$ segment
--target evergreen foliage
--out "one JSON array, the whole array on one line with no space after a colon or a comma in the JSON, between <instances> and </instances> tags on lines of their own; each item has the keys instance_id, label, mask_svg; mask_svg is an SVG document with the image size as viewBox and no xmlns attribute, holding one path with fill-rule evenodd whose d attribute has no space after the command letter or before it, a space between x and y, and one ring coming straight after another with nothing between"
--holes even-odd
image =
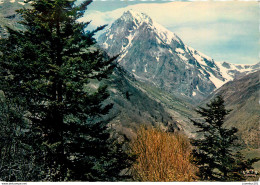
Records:
<instances>
[{"instance_id":1,"label":"evergreen foliage","mask_svg":"<svg viewBox=\"0 0 260 185\"><path fill-rule=\"evenodd\" d=\"M14 105L23 107L23 111L19 112L21 119L28 119L26 136L30 138L25 143L32 148L27 152L34 166L34 170L38 170L32 178L19 178L13 180L37 180L60 181L74 180L89 181L111 181L122 180L126 177L118 174L130 165L131 159L127 154L123 152L122 147L116 140L111 138L106 123L101 117L111 110L112 105L103 103L109 96L106 85L102 85L101 80L108 77L114 67L113 62L115 58L105 59L104 54L96 45L96 41L93 37L96 32L105 28L102 26L93 31L85 31L89 23L81 23L77 21L84 14L87 7L92 1L87 0L76 6L75 0L30 0L32 8L17 10L23 19L20 23L25 27L25 31L16 31L9 29L9 38L0 40L0 89L4 91L5 97L11 100L17 100ZM88 92L86 87L93 78L99 80L101 84L95 92ZM14 131L10 124L9 130ZM11 124L18 122L14 120Z\"/></svg>"},{"instance_id":2,"label":"evergreen foliage","mask_svg":"<svg viewBox=\"0 0 260 185\"><path fill-rule=\"evenodd\" d=\"M199 128L198 132L203 134L203 139L193 139L192 143L195 148L193 151L194 160L195 164L199 167L199 171L198 175L202 180L219 181L224 181L245 180L241 172L252 167L253 162L257 161L257 159L245 160L241 153L234 154L234 150L239 146L237 139L236 132L238 131L235 127L229 128L224 128L225 117L229 114L230 110L226 110L222 96L217 96L214 100L207 104L207 108L200 107L197 111L203 118L205 120L203 122L199 121L191 120L195 126Z\"/></svg>"},{"instance_id":3,"label":"evergreen foliage","mask_svg":"<svg viewBox=\"0 0 260 185\"><path fill-rule=\"evenodd\" d=\"M28 120L24 119L23 114L21 114L25 111L23 107L17 105L14 100L12 100L5 98L3 92L1 92L0 97L0 124L1 122L0 133L1 137L0 138L0 179L4 181L17 181L21 179L26 179L30 180L32 176L36 170L35 166L33 166L33 160L30 155L28 155L31 151L31 146L26 144L30 138L28 131Z\"/></svg>"}]
</instances>

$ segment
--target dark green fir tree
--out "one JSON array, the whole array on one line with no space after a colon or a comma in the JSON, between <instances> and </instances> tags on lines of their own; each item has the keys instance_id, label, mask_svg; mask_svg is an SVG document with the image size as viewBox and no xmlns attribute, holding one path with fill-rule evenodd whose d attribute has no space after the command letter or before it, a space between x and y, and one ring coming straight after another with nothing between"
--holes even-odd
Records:
<instances>
[{"instance_id":1,"label":"dark green fir tree","mask_svg":"<svg viewBox=\"0 0 260 185\"><path fill-rule=\"evenodd\" d=\"M23 115L26 110L24 106L18 106L17 101L20 101L17 99L9 99L5 97L3 92L0 91L0 150L0 181L18 181L22 179L30 179L31 175L35 172L37 173L37 169L33 165L33 161L30 154L31 150L31 146L26 144L29 139L30 139L28 119L27 121Z\"/></svg>"},{"instance_id":2,"label":"dark green fir tree","mask_svg":"<svg viewBox=\"0 0 260 185\"><path fill-rule=\"evenodd\" d=\"M24 31L16 31L9 29L9 37L0 41L0 88L8 99L19 99L15 105L26 107L22 115L28 122L27 134L31 137L25 143L31 147L29 154L34 169L40 169L29 179L16 179L20 180L73 181L113 181L124 180L125 176L121 174L122 170L127 168L131 162L131 157L123 151L122 146L116 139L112 139L106 123L101 117L111 110L112 105L103 102L109 97L106 86L102 85L102 79L108 78L114 67L113 62L115 58L106 59L103 52L96 46L96 42L93 37L96 32L105 28L102 26L93 31L86 30L89 23L82 23L77 21L84 13L91 0L83 1L79 4L74 0L28 0L32 8L17 10L22 18L21 24L25 27ZM94 80L99 82L99 87L95 90L88 91L87 85Z\"/></svg>"},{"instance_id":3,"label":"dark green fir tree","mask_svg":"<svg viewBox=\"0 0 260 185\"><path fill-rule=\"evenodd\" d=\"M225 128L224 125L225 117L231 112L225 108L224 101L222 96L218 96L208 104L206 108L200 107L197 111L198 115L199 113L203 119L203 121L199 121L191 120L195 126L196 126L200 129L197 132L201 134L202 138L200 139L193 139L192 143L195 148L193 151L194 161L199 169L198 175L201 180L212 181L234 181L245 180L242 172L246 169L252 168L253 162L258 161L255 159L251 160L247 160L239 153L234 153L239 147L236 134L238 130L234 127L230 128Z\"/></svg>"}]
</instances>

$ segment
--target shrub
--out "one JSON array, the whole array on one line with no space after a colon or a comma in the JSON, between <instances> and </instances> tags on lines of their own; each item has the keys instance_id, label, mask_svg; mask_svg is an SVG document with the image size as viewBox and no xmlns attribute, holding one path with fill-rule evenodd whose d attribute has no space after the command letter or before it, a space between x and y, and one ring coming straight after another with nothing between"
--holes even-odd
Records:
<instances>
[{"instance_id":1,"label":"shrub","mask_svg":"<svg viewBox=\"0 0 260 185\"><path fill-rule=\"evenodd\" d=\"M134 180L141 181L194 181L196 177L195 175L196 171L196 167L190 162L191 158L190 151L191 153L191 146L188 139L180 133L168 133L164 132L159 129L155 128L149 128L141 127L137 133L137 137L131 143L131 149L133 153L137 155L137 161L133 164L132 169Z\"/></svg>"}]
</instances>

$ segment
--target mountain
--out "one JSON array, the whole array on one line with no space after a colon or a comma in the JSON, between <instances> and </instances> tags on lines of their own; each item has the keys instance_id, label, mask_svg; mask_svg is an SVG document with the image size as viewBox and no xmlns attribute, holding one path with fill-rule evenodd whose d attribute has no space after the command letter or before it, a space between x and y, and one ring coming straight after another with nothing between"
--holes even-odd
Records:
<instances>
[{"instance_id":1,"label":"mountain","mask_svg":"<svg viewBox=\"0 0 260 185\"><path fill-rule=\"evenodd\" d=\"M237 92L241 95L233 95L229 90L233 88L235 93L238 86L241 90L244 84L248 84L252 77L255 81L253 84L257 84L257 79L254 72L259 69L259 63L254 65L242 65L232 64L225 62L216 62L211 58L192 48L184 44L180 38L176 35L152 20L147 15L131 11L127 11L118 19L111 26L99 39L100 45L111 55L121 54L118 59L119 63L122 67L115 70L109 83L111 84L109 88L111 96L109 101L115 105L108 118L111 124L119 130L123 130L131 134L136 125L145 124L161 125L165 127L172 125L174 129L181 130L191 137L193 137L194 128L188 119L196 116L194 112L194 104L189 103L182 98L183 95L199 100L204 98L211 93L211 97L219 92L223 93L227 91L231 98L227 99L228 107L234 109L228 120L228 125L235 123L239 124L241 129L246 131L247 123L251 119L253 125L249 135L253 135L257 132L253 131L255 122L259 117L255 116L257 112L255 102L259 102L252 98L257 96L257 92L249 95L250 99L244 99L244 103L238 102L243 95L249 93L246 88ZM19 18L14 14L14 10L23 6L22 1L0 1L0 26L3 22L6 24L13 21L15 29L19 29L17 22ZM92 82L92 88L97 87L98 82ZM260 90L256 85L254 90ZM242 115L241 111L245 111ZM244 117L240 118L244 113ZM246 112L247 109L251 111Z\"/></svg>"},{"instance_id":2,"label":"mountain","mask_svg":"<svg viewBox=\"0 0 260 185\"><path fill-rule=\"evenodd\" d=\"M135 77L125 70L120 67L116 68L108 84L110 93L109 102L114 104L114 106L107 118L110 122L111 125L121 132L121 131L130 137L137 125L144 124L159 125L167 129L169 126L173 129L181 130L189 134L192 128L189 124L188 117L192 116L194 113L191 105L154 86L150 86L135 79ZM0 0L0 27L0 36L5 37L8 35L4 26L8 26L15 29L22 29L20 25L16 22L22 19L16 14L15 10L29 5L24 3L23 0ZM98 86L99 82L92 82L90 88L94 89Z\"/></svg>"},{"instance_id":3,"label":"mountain","mask_svg":"<svg viewBox=\"0 0 260 185\"><path fill-rule=\"evenodd\" d=\"M158 126L166 130L178 130L187 134L188 136L193 137L192 131L194 129L188 118L193 117L195 113L192 105L179 99L156 87L147 85L144 83L136 80L134 76L121 67L116 67L110 79L106 83L108 84L110 95L110 99L105 103L113 103L113 107L106 118L109 122L112 128L113 128L130 138L134 136L139 125L151 125ZM97 81L92 81L88 87L90 91L97 88L101 82Z\"/></svg>"},{"instance_id":4,"label":"mountain","mask_svg":"<svg viewBox=\"0 0 260 185\"><path fill-rule=\"evenodd\" d=\"M259 70L260 68L260 62L256 64L252 65L246 64L233 64L226 62L216 62L216 64L220 70L221 73L224 78L228 80L225 82L231 81L235 79L238 79L246 75L247 74L252 73Z\"/></svg>"},{"instance_id":5,"label":"mountain","mask_svg":"<svg viewBox=\"0 0 260 185\"><path fill-rule=\"evenodd\" d=\"M246 65L233 65L226 62L220 63L216 62L211 58L200 52L184 44L182 40L178 36L152 20L150 17L145 14L129 10L113 23L109 29L99 37L98 41L100 44L107 52L110 56L120 54L118 61L127 71L132 73L137 79L154 85L176 95L183 95L194 100L202 100L217 88L221 87L225 82L232 80L237 76L251 72L258 67L259 69L259 64L254 66Z\"/></svg>"},{"instance_id":6,"label":"mountain","mask_svg":"<svg viewBox=\"0 0 260 185\"><path fill-rule=\"evenodd\" d=\"M259 136L260 132L259 128L260 118L260 107L259 103L260 83L259 81L260 77L260 71L256 71L258 72L251 73L238 79L236 79L225 84L211 95L207 101L218 95L223 95L226 105L227 109L231 109L232 110L228 116L226 120L226 125L229 127L233 126L239 129L239 136L246 146L255 148L259 148Z\"/></svg>"}]
</instances>

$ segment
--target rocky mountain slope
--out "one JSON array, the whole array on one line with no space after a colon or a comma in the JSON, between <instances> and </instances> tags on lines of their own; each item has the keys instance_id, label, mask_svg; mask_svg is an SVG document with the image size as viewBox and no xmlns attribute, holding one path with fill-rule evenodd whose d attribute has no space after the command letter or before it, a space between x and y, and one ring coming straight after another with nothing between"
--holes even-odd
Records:
<instances>
[{"instance_id":1,"label":"rocky mountain slope","mask_svg":"<svg viewBox=\"0 0 260 185\"><path fill-rule=\"evenodd\" d=\"M225 124L229 127L233 126L239 129L239 135L244 144L251 147L258 148L260 147L260 142L259 138L260 132L259 128L260 122L260 106L259 102L260 92L260 71L252 73L235 80L229 82L225 84L210 96L208 100L218 95L222 94L226 103L226 107L232 110L228 116Z\"/></svg>"},{"instance_id":2,"label":"rocky mountain slope","mask_svg":"<svg viewBox=\"0 0 260 185\"><path fill-rule=\"evenodd\" d=\"M182 130L189 134L192 129L189 124L188 118L194 113L191 105L153 86L150 86L135 79L135 77L128 72L121 68L116 68L108 85L111 96L109 101L115 105L107 118L110 120L110 124L118 130L124 132L127 136L131 137L131 134L137 125L144 124L158 125L164 127L166 130L169 126L175 129ZM15 10L30 5L24 3L23 0L0 0L0 22L1 30L0 37L6 37L7 33L4 26L8 26L15 29L21 29L20 25L16 22L20 20L20 18L15 12ZM93 82L90 88L96 88L99 84Z\"/></svg>"},{"instance_id":3,"label":"rocky mountain slope","mask_svg":"<svg viewBox=\"0 0 260 185\"><path fill-rule=\"evenodd\" d=\"M9 27L13 29L22 29L22 26L18 23L21 19L21 17L20 16L16 14L15 10L23 8L25 6L29 6L29 4L28 3L24 3L24 0L0 0L0 38L6 37L8 35L6 27Z\"/></svg>"},{"instance_id":4,"label":"rocky mountain slope","mask_svg":"<svg viewBox=\"0 0 260 185\"><path fill-rule=\"evenodd\" d=\"M252 65L246 64L233 64L226 62L216 62L216 64L218 67L222 75L226 80L227 78L226 82L232 81L232 80L241 78L247 74L249 74L258 71L260 68L260 62L256 64Z\"/></svg>"},{"instance_id":5,"label":"rocky mountain slope","mask_svg":"<svg viewBox=\"0 0 260 185\"><path fill-rule=\"evenodd\" d=\"M194 128L188 120L195 116L193 105L182 99L184 95L189 100L193 99L200 100L204 98L211 93L211 97L219 93L223 94L227 102L227 107L235 110L228 116L227 125L233 125L239 127L241 135L246 144L255 146L256 141L254 140L259 133L256 128L259 108L257 97L259 92L259 72L253 73L259 69L259 63L254 65L238 65L225 62L217 62L198 51L184 44L180 38L176 35L152 20L146 15L132 11L128 11L112 24L111 28L106 31L99 39L100 45L111 55L121 54L118 59L119 63L122 67L115 70L109 83L110 85L109 89L111 94L110 101L115 105L108 118L112 126L125 133L131 135L136 125L144 124L161 125L165 127L172 125L173 128L181 130L191 137L193 137ZM20 29L17 23L18 17L14 14L14 10L24 6L20 0L4 0L0 0L0 25L7 25L12 26L16 29ZM95 88L97 84L93 83L91 88Z\"/></svg>"},{"instance_id":6,"label":"rocky mountain slope","mask_svg":"<svg viewBox=\"0 0 260 185\"><path fill-rule=\"evenodd\" d=\"M195 114L194 109L192 105L165 92L158 88L146 84L142 82L137 81L135 77L121 67L115 69L111 77L107 82L109 86L110 96L108 102L114 105L106 119L110 120L110 125L117 130L130 138L134 135L136 128L141 125L151 125L158 126L166 130L170 129L171 131L176 130L186 133L190 137L194 136L192 132L194 128L191 124L188 118L193 117ZM88 88L94 89L99 86L99 82L92 82Z\"/></svg>"},{"instance_id":7,"label":"rocky mountain slope","mask_svg":"<svg viewBox=\"0 0 260 185\"><path fill-rule=\"evenodd\" d=\"M145 82L148 82L169 92L189 97L193 99L200 100L204 98L217 88L221 87L226 82L234 79L234 77L254 71L260 65L233 65L226 62L220 63L216 62L211 58L200 52L184 44L179 37L151 19L150 17L145 14L129 10L123 14L120 18L116 20L106 32L99 37L99 44L107 51L109 55L113 55L120 54L118 61L125 69L133 74L138 79Z\"/></svg>"}]
</instances>

